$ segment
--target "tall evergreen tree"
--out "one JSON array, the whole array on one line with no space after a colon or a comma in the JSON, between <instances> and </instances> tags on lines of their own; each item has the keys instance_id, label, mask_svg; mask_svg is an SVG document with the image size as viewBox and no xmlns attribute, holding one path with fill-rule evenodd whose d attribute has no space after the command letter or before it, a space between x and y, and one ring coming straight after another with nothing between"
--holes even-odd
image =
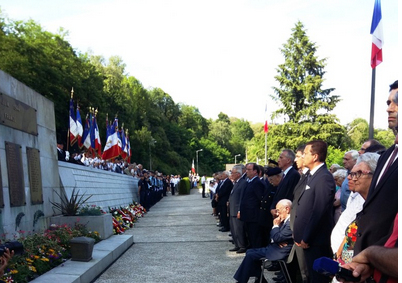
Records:
<instances>
[{"instance_id":1,"label":"tall evergreen tree","mask_svg":"<svg viewBox=\"0 0 402 283\"><path fill-rule=\"evenodd\" d=\"M279 65L277 69L278 75L274 77L280 84L280 88L274 87L275 95L271 95L273 99L280 102L283 106L274 112L273 116L276 117L280 115L286 116L290 122L300 123L305 121L314 122L325 122L334 121L335 117L327 113L333 110L340 97L330 94L335 88L322 89L323 77L325 73L324 68L326 64L326 59L318 59L315 54L317 50L315 43L311 42L308 37L304 28L303 24L299 21L292 30L292 34L281 50L282 53L285 58L285 62Z\"/></svg>"}]
</instances>

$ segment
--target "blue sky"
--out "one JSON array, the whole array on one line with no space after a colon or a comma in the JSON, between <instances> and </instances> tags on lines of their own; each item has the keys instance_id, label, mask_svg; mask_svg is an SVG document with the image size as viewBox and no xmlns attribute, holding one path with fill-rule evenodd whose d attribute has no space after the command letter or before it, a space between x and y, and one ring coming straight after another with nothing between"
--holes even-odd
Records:
<instances>
[{"instance_id":1,"label":"blue sky","mask_svg":"<svg viewBox=\"0 0 402 283\"><path fill-rule=\"evenodd\" d=\"M337 115L343 125L357 118L370 119L371 71L370 63L371 45L370 31L374 0L339 0L335 1L315 0L264 0L243 1L237 0L205 0L201 1L181 0L79 0L66 1L56 0L3 0L0 5L4 13L13 20L23 20L32 19L42 25L47 31L56 32L61 27L69 31L68 41L80 52L92 51L94 55L101 55L107 58L115 55L120 56L127 65L126 73L139 79L145 87L159 87L172 96L175 101L197 106L204 117L216 119L219 112L254 122L265 122L265 104L268 103L268 114L279 107L269 97L273 92L272 87L279 85L274 79L277 66L285 61L279 50L291 34L291 29L299 19L303 23L311 40L317 44L319 59L328 58L323 88L335 88L334 95L339 95L342 100L332 113ZM398 11L397 0L382 0L382 12L384 33L383 62L377 69L374 127L387 128L386 100L388 93L388 87L398 76L397 64L399 60L398 45ZM282 118L275 122L283 122Z\"/></svg>"}]
</instances>

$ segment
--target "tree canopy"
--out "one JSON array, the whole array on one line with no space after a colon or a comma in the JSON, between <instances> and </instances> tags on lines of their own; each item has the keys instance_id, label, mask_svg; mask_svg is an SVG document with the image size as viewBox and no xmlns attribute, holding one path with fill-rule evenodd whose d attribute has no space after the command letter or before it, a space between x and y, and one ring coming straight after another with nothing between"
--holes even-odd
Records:
<instances>
[{"instance_id":1,"label":"tree canopy","mask_svg":"<svg viewBox=\"0 0 402 283\"><path fill-rule=\"evenodd\" d=\"M69 101L72 88L74 88L74 101L79 104L83 118L91 106L98 109L97 119L103 146L105 142L106 117L113 121L115 114L129 132L133 157L131 160L143 164L145 168L149 168L152 156L152 168L167 174L180 174L185 176L189 171L197 149L204 149L199 154L199 174L209 174L224 169L226 163L233 163L234 156L240 154L239 162L263 160L264 154L264 138L263 125L255 124L220 112L216 120L204 118L196 106L175 103L171 95L157 87L146 90L138 78L127 75L125 62L118 56L113 56L107 59L97 55L79 52L66 40L67 32L61 29L55 34L48 32L33 20L25 21L10 21L0 11L0 68L28 86L54 102L56 122L56 129L58 137L66 137L69 123ZM324 80L326 59L320 59L316 57L317 46L309 40L302 23L298 22L292 30L291 36L281 49L285 62L279 65L275 79L278 83L272 96L281 106L274 112L274 116L284 115L288 121L280 125L270 125L268 136L268 157L276 159L283 148L295 149L298 145L313 139L324 139L334 151L330 160L338 160L343 151L352 148L358 148L367 136L367 122L362 119L355 120L349 125L344 126L340 125L335 115L330 114L340 98L331 94L334 88L322 89L322 84ZM378 130L375 137L388 146L392 136L391 132Z\"/></svg>"}]
</instances>

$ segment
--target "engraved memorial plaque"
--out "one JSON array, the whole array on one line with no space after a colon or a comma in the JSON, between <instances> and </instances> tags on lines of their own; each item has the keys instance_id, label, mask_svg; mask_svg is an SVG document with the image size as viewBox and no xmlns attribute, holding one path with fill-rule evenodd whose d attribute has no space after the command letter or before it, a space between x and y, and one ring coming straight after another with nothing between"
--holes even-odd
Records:
<instances>
[{"instance_id":1,"label":"engraved memorial plaque","mask_svg":"<svg viewBox=\"0 0 402 283\"><path fill-rule=\"evenodd\" d=\"M24 178L22 160L21 147L20 145L8 142L5 142L6 158L7 164L8 178L10 201L10 207L20 206L24 206L26 204L25 197Z\"/></svg>"},{"instance_id":2,"label":"engraved memorial plaque","mask_svg":"<svg viewBox=\"0 0 402 283\"><path fill-rule=\"evenodd\" d=\"M3 191L2 179L1 170L1 165L0 167L0 208L3 208L4 206ZM0 158L1 160L1 155Z\"/></svg>"},{"instance_id":3,"label":"engraved memorial plaque","mask_svg":"<svg viewBox=\"0 0 402 283\"><path fill-rule=\"evenodd\" d=\"M28 168L29 178L29 183L31 199L31 203L34 204L42 204L43 202L42 185L41 174L40 159L39 150L34 148L30 148L28 147L26 148Z\"/></svg>"},{"instance_id":4,"label":"engraved memorial plaque","mask_svg":"<svg viewBox=\"0 0 402 283\"><path fill-rule=\"evenodd\" d=\"M37 124L36 110L28 105L5 94L0 93L0 123L4 125L18 130L23 131L36 136L38 135Z\"/></svg>"}]
</instances>

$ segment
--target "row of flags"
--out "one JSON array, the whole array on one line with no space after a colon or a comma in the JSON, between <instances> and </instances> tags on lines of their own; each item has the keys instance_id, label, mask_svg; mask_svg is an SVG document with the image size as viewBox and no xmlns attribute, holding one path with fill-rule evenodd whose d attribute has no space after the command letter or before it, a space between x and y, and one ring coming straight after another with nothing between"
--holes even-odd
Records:
<instances>
[{"instance_id":1,"label":"row of flags","mask_svg":"<svg viewBox=\"0 0 402 283\"><path fill-rule=\"evenodd\" d=\"M85 119L84 123L83 125L78 103L75 112L73 97L73 89L70 101L69 120L69 143L72 147L77 141L79 148L86 148L90 153L91 151L93 157L99 157L104 160L113 159L120 156L125 160L127 160L130 164L131 154L131 148L127 129L125 133L123 126L119 130L117 115L113 122L109 124L108 117L106 117L106 143L103 151L100 137L100 133L96 117L98 111L93 108L91 108Z\"/></svg>"}]
</instances>

